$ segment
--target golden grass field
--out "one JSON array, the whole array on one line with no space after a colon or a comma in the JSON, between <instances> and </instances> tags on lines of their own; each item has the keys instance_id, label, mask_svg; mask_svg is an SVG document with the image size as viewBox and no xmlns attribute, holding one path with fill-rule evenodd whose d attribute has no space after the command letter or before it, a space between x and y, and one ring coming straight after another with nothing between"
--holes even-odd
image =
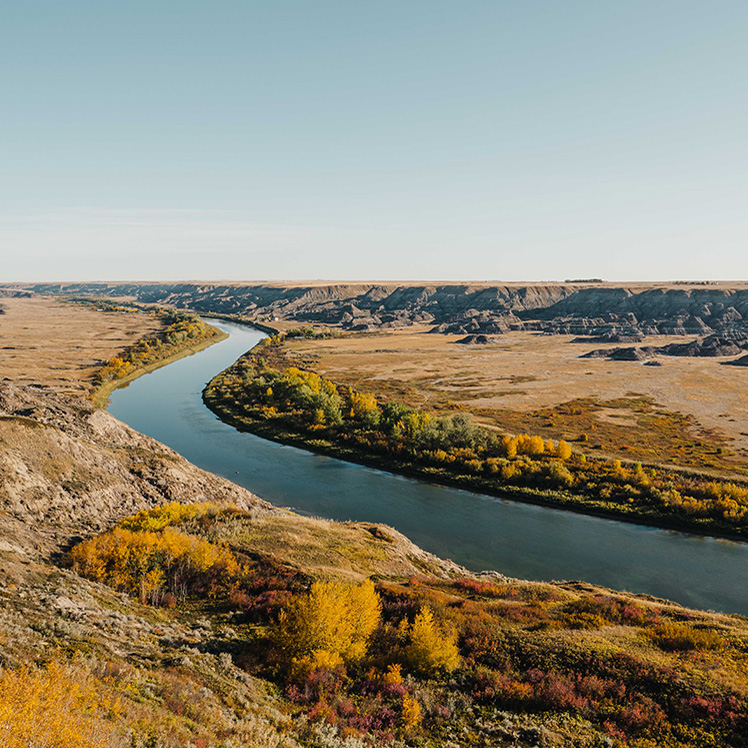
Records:
<instances>
[{"instance_id":1,"label":"golden grass field","mask_svg":"<svg viewBox=\"0 0 748 748\"><path fill-rule=\"evenodd\" d=\"M547 336L524 332L509 333L484 346L455 344L461 336L429 334L426 327L412 327L394 332L345 336L326 340L289 340L284 347L293 362L312 369L333 380L429 411L468 410L482 423L512 432L524 431L577 442L577 449L655 462L739 472L748 465L748 369L722 365L721 359L661 357L662 366L653 367L634 362L579 358L590 350L607 346L597 343L571 343L572 336ZM687 341L689 337L648 337L645 346ZM589 436L586 442L579 441L584 432Z\"/></svg>"},{"instance_id":2,"label":"golden grass field","mask_svg":"<svg viewBox=\"0 0 748 748\"><path fill-rule=\"evenodd\" d=\"M90 379L100 365L143 337L151 335L163 328L163 320L144 314L104 312L64 302L50 297L35 296L30 298L1 298L0 305L5 313L0 315L0 377L6 377L18 383L41 383L52 387L57 391L86 395L90 390Z\"/></svg>"}]
</instances>

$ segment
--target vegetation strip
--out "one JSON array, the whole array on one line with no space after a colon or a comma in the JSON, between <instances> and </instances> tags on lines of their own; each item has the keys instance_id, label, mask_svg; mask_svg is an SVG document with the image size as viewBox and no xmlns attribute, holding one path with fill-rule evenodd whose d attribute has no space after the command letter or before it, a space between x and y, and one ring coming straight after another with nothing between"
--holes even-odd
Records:
<instances>
[{"instance_id":1,"label":"vegetation strip","mask_svg":"<svg viewBox=\"0 0 748 748\"><path fill-rule=\"evenodd\" d=\"M497 580L474 576L450 578L381 576L352 580L343 567L339 576L318 576L276 557L256 553L248 539L262 519L228 504L171 504L134 514L114 529L79 543L69 555L73 572L134 596L147 608L162 608L164 625L201 616L231 621L236 636L231 640L211 639L208 649L230 646L229 662L249 675L274 683L283 709L292 717L302 746L344 746L346 738L364 740L360 745L443 745L458 739L461 745L503 744L509 716L518 711L531 718L532 732L522 744L560 744L695 748L710 745L748 746L745 670L748 637L743 619L691 611L659 601L565 585ZM130 690L131 671L112 668L108 685L123 695L118 715L157 701ZM158 706L174 712L175 720L191 715L190 728L201 730L206 711L184 710L185 700L169 699ZM387 547L388 542L362 530L357 544ZM326 726L340 741L319 743L317 727ZM226 730L225 741L200 744L235 746Z\"/></svg>"},{"instance_id":2,"label":"vegetation strip","mask_svg":"<svg viewBox=\"0 0 748 748\"><path fill-rule=\"evenodd\" d=\"M164 331L155 336L141 339L105 363L95 374L89 399L98 407L105 407L112 391L145 374L205 348L226 338L228 334L204 322L200 317L193 313L162 308L152 308L129 304L114 304L103 300L73 297L71 303L84 304L107 312L124 313L146 313L161 318L165 325Z\"/></svg>"},{"instance_id":3,"label":"vegetation strip","mask_svg":"<svg viewBox=\"0 0 748 748\"><path fill-rule=\"evenodd\" d=\"M562 440L557 442L525 434L503 436L471 423L465 414L437 417L398 402L381 402L373 395L336 384L312 372L290 367L281 371L272 365L273 354L289 337L330 335L303 328L268 338L211 381L202 393L206 405L225 421L259 435L351 461L497 495L640 523L740 539L748 538L748 488L743 483L719 481L712 477L662 468L645 468L639 463L624 466L620 460L588 459Z\"/></svg>"}]
</instances>

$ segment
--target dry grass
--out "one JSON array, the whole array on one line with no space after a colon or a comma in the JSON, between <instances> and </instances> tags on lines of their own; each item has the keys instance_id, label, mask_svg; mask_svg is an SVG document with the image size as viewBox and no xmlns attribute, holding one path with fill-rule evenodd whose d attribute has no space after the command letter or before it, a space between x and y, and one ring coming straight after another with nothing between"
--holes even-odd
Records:
<instances>
[{"instance_id":1,"label":"dry grass","mask_svg":"<svg viewBox=\"0 0 748 748\"><path fill-rule=\"evenodd\" d=\"M237 549L272 556L309 574L322 576L343 577L361 581L373 574L403 577L426 573L443 576L449 567L448 563L436 563L431 555L423 551L393 529L377 524L356 522L334 523L325 520L290 514L269 514L253 518L250 524L243 524L241 534L230 541Z\"/></svg>"},{"instance_id":2,"label":"dry grass","mask_svg":"<svg viewBox=\"0 0 748 748\"><path fill-rule=\"evenodd\" d=\"M49 297L35 296L31 298L2 298L0 304L6 313L0 315L0 376L9 378L18 383L40 383L53 387L56 391L85 395L90 391L90 379L101 364L144 336L149 336L163 329L163 320L143 314L104 312L63 302Z\"/></svg>"},{"instance_id":3,"label":"dry grass","mask_svg":"<svg viewBox=\"0 0 748 748\"><path fill-rule=\"evenodd\" d=\"M293 340L284 346L294 361L340 383L437 412L465 408L486 425L515 431L526 430L548 437L574 440L590 429L590 440L585 449L597 446L602 452L655 462L741 471L748 463L748 370L721 365L719 358L661 358L662 367L648 367L638 363L579 358L584 353L603 346L598 343L570 344L571 336L541 336L524 332L509 333L488 345L457 345L460 336L429 335L424 327L393 332L345 337L331 340ZM585 419L563 417L563 404L579 400L589 401ZM613 401L634 397L651 399L650 414ZM649 345L684 342L684 338L659 337L646 340ZM653 450L644 450L653 432L662 431ZM717 455L717 450L725 445L733 455ZM656 414L663 429L653 428L652 419Z\"/></svg>"}]
</instances>

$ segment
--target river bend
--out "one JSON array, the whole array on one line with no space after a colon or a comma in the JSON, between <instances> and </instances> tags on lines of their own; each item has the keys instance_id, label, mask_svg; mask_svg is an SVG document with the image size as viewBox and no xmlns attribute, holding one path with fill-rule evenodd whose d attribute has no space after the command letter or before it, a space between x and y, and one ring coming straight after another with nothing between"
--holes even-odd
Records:
<instances>
[{"instance_id":1,"label":"river bend","mask_svg":"<svg viewBox=\"0 0 748 748\"><path fill-rule=\"evenodd\" d=\"M285 446L237 430L219 420L202 402L201 392L206 383L264 337L264 333L232 323L210 321L231 336L223 341L142 377L112 394L109 412L137 430L163 442L200 467L230 479L276 505L290 507L299 512L332 519L381 522L395 527L423 548L475 570L494 569L509 576L539 580L585 580L618 589L653 594L693 607L748 615L748 587L743 582L748 563L748 544L607 520L426 483Z\"/></svg>"}]
</instances>

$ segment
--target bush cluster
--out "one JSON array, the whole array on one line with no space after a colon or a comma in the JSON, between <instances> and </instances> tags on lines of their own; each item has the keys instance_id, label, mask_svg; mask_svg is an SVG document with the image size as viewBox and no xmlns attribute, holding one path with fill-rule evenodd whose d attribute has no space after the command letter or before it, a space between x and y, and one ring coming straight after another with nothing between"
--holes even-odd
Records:
<instances>
[{"instance_id":1,"label":"bush cluster","mask_svg":"<svg viewBox=\"0 0 748 748\"><path fill-rule=\"evenodd\" d=\"M184 312L168 310L158 310L155 314L163 319L167 325L161 333L153 337L140 339L122 353L106 362L95 374L93 382L97 387L110 382L126 378L139 369L167 358L177 353L186 345L191 344L213 337L216 333L215 329L206 324L196 315Z\"/></svg>"},{"instance_id":2,"label":"bush cluster","mask_svg":"<svg viewBox=\"0 0 748 748\"><path fill-rule=\"evenodd\" d=\"M270 558L245 559L233 549L210 541L218 522L252 520L230 505L171 505L138 513L110 532L83 542L73 550L74 569L153 603L179 591L190 605L215 606L237 626L252 624L239 636L235 661L256 674L273 676L293 708L309 722L333 725L340 736L443 743L468 728L475 715L500 710L567 715L587 721L620 745L693 747L710 745L748 746L748 708L736 670L729 678L708 676L718 657L721 668L741 659L743 643L677 609L623 595L580 593L536 583L521 583L469 577L447 580L429 578L354 582L326 579L309 580L296 571ZM188 715L192 707L176 681L175 689L163 691L163 702ZM636 654L621 652L620 641L637 641ZM0 727L4 691L0 680ZM606 628L614 626L614 638L606 638Z\"/></svg>"}]
</instances>

